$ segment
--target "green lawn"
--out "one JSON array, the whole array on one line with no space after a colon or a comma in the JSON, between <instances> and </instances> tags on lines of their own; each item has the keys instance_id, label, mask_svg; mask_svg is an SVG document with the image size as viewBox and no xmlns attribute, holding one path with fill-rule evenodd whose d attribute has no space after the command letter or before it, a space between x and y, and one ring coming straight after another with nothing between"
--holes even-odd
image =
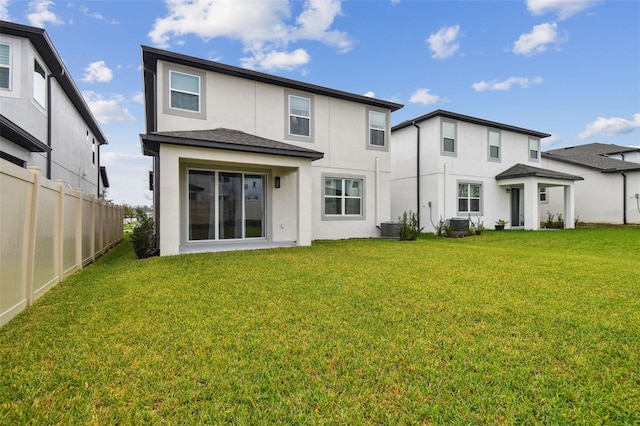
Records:
<instances>
[{"instance_id":1,"label":"green lawn","mask_svg":"<svg viewBox=\"0 0 640 426\"><path fill-rule=\"evenodd\" d=\"M191 424L195 423L400 424L420 423L469 424L640 424L640 227L530 232L520 231L490 232L462 239L426 237L414 242L379 240L325 241L301 248L191 255L135 260L128 241L56 287L0 330L0 424Z\"/></svg>"}]
</instances>

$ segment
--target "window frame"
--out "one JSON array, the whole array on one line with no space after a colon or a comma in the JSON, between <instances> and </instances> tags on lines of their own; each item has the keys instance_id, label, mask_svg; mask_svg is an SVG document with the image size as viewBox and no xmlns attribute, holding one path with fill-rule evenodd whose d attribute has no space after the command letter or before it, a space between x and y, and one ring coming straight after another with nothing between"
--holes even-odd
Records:
<instances>
[{"instance_id":1,"label":"window frame","mask_svg":"<svg viewBox=\"0 0 640 426\"><path fill-rule=\"evenodd\" d=\"M301 92L290 90L284 90L284 138L287 140L291 140L301 142L308 142L313 143L315 136L315 106L314 104L315 100L313 95ZM291 133L290 121L292 116L291 111L291 97L294 97L308 100L309 106L309 117L300 116L300 117L309 119L309 135L300 135Z\"/></svg>"},{"instance_id":2,"label":"window frame","mask_svg":"<svg viewBox=\"0 0 640 426\"><path fill-rule=\"evenodd\" d=\"M528 137L528 160L534 162L539 162L540 156L540 141L539 139L530 137L529 139ZM532 149L532 143L535 144L535 149ZM532 156L532 152L534 152L535 150L535 157Z\"/></svg>"},{"instance_id":3,"label":"window frame","mask_svg":"<svg viewBox=\"0 0 640 426\"><path fill-rule=\"evenodd\" d=\"M205 71L186 67L171 63L171 64L164 63L162 78L163 88L162 113L169 115L206 120L207 108L207 75ZM171 95L172 91L171 82L171 73L173 72L194 76L199 78L199 111L194 111L185 109L171 107Z\"/></svg>"},{"instance_id":4,"label":"window frame","mask_svg":"<svg viewBox=\"0 0 640 426\"><path fill-rule=\"evenodd\" d=\"M0 45L8 47L8 64L4 64L0 63L0 68L8 69L7 70L8 75L7 80L7 87L0 87L0 90L4 90L11 91L12 89L12 75L13 77L12 68L12 56L13 46L8 43L0 43Z\"/></svg>"},{"instance_id":5,"label":"window frame","mask_svg":"<svg viewBox=\"0 0 640 426\"><path fill-rule=\"evenodd\" d=\"M368 149L380 151L388 151L389 139L390 132L389 127L389 112L385 110L373 108L367 108L366 117L367 123L366 148ZM383 131L383 145L371 144L371 134L372 130ZM376 128L372 126L372 120L371 118L372 114L381 114L384 118L384 128L382 129Z\"/></svg>"},{"instance_id":6,"label":"window frame","mask_svg":"<svg viewBox=\"0 0 640 426\"><path fill-rule=\"evenodd\" d=\"M548 204L549 202L549 194L548 187L540 187L539 190L539 203L544 204Z\"/></svg>"},{"instance_id":7,"label":"window frame","mask_svg":"<svg viewBox=\"0 0 640 426\"><path fill-rule=\"evenodd\" d=\"M457 121L445 119L441 119L440 126L440 147L441 155L452 156L457 156ZM453 151L449 151L445 150L445 124L449 124L453 125L453 129L454 133L453 138ZM451 139L450 137L446 139Z\"/></svg>"},{"instance_id":8,"label":"window frame","mask_svg":"<svg viewBox=\"0 0 640 426\"><path fill-rule=\"evenodd\" d=\"M487 131L487 157L489 161L501 162L501 156L502 152L501 145L501 131L497 129L489 128ZM491 147L497 146L498 153L497 157L492 156ZM492 144L492 139L491 137L492 133L497 135L497 145Z\"/></svg>"},{"instance_id":9,"label":"window frame","mask_svg":"<svg viewBox=\"0 0 640 426\"><path fill-rule=\"evenodd\" d=\"M321 195L322 199L321 206L321 215L323 221L341 221L366 220L366 179L364 175L358 175L322 173L321 185ZM326 180L341 180L342 184L342 194L339 196L327 196L325 193ZM341 198L342 214L326 214L326 198ZM351 196L347 196L345 189L346 181L361 181L361 193L360 197ZM360 198L360 214L346 214L345 207L346 199L355 199Z\"/></svg>"},{"instance_id":10,"label":"window frame","mask_svg":"<svg viewBox=\"0 0 640 426\"><path fill-rule=\"evenodd\" d=\"M196 113L196 114L201 112L201 99L202 94L201 83L201 77L197 75L175 70L169 70L169 108L174 110L185 111L191 113ZM174 88L172 85L172 74L179 74L185 76L196 78L198 81L198 92L192 92L184 89ZM172 98L174 93L178 93L185 94L193 96L197 96L198 102L198 109L194 110L186 108L181 108L173 106Z\"/></svg>"},{"instance_id":11,"label":"window frame","mask_svg":"<svg viewBox=\"0 0 640 426\"><path fill-rule=\"evenodd\" d=\"M46 110L47 106L47 70L43 67L38 59L34 58L33 64L32 85L32 98L36 103L37 105ZM42 83L37 85L36 74L42 77ZM39 73L36 67L39 67L43 74ZM37 91L41 91L43 93L37 93ZM41 95L42 99L39 99Z\"/></svg>"},{"instance_id":12,"label":"window frame","mask_svg":"<svg viewBox=\"0 0 640 426\"><path fill-rule=\"evenodd\" d=\"M481 216L483 213L483 183L478 181L458 181L456 188L456 210L458 215L473 216ZM471 186L479 186L479 197L471 197ZM478 199L478 211L471 211L471 199ZM460 186L467 185L467 197L460 197ZM460 200L463 198L467 200L467 210L460 210Z\"/></svg>"}]
</instances>

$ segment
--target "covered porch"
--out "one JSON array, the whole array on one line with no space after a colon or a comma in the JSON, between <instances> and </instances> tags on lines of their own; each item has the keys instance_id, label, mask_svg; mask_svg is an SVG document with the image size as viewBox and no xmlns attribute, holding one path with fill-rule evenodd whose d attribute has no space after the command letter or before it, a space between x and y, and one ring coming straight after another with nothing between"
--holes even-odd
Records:
<instances>
[{"instance_id":1,"label":"covered porch","mask_svg":"<svg viewBox=\"0 0 640 426\"><path fill-rule=\"evenodd\" d=\"M517 164L494 177L500 186L510 194L510 218L511 228L516 228L530 230L539 230L541 221L539 211L540 193L541 188L554 187L564 187L564 215L565 228L573 228L575 217L575 199L574 182L583 178L578 176L522 164Z\"/></svg>"}]
</instances>

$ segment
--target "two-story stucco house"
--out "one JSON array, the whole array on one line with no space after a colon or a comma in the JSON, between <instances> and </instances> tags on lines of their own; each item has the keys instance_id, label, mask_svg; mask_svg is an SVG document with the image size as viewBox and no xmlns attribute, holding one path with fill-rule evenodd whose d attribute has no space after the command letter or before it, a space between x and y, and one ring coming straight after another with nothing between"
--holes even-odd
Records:
<instances>
[{"instance_id":1,"label":"two-story stucco house","mask_svg":"<svg viewBox=\"0 0 640 426\"><path fill-rule=\"evenodd\" d=\"M142 153L153 157L154 214L160 255L171 255L187 252L310 244L312 240L380 236L379 224L390 219L390 114L402 105L144 46L142 56L147 133L141 135Z\"/></svg>"},{"instance_id":2,"label":"two-story stucco house","mask_svg":"<svg viewBox=\"0 0 640 426\"><path fill-rule=\"evenodd\" d=\"M396 219L405 211L418 212L424 232L435 232L441 220L457 218L483 222L486 227L491 227L499 219L509 221L508 227L518 229L540 229L539 194L541 188L559 187L563 196L563 208L561 212L566 219L566 227L573 227L574 196L574 183L583 177L541 167L540 140L551 135L545 133L442 110L437 110L397 125L391 129L393 141L391 148L392 159L391 194L392 217Z\"/></svg>"},{"instance_id":3,"label":"two-story stucco house","mask_svg":"<svg viewBox=\"0 0 640 426\"><path fill-rule=\"evenodd\" d=\"M0 158L23 167L37 166L48 179L65 181L71 188L80 188L86 194L101 196L109 185L105 167L100 165L100 146L107 143L106 139L45 30L28 26L2 21L0 25Z\"/></svg>"},{"instance_id":4,"label":"two-story stucco house","mask_svg":"<svg viewBox=\"0 0 640 426\"><path fill-rule=\"evenodd\" d=\"M613 144L592 143L551 150L542 153L543 165L568 173L581 175L585 179L575 184L575 215L581 222L623 224L640 223L640 148L622 146ZM545 189L540 207L540 213L543 217L548 212L555 215L561 208L563 201L563 194L558 192L556 188Z\"/></svg>"}]
</instances>

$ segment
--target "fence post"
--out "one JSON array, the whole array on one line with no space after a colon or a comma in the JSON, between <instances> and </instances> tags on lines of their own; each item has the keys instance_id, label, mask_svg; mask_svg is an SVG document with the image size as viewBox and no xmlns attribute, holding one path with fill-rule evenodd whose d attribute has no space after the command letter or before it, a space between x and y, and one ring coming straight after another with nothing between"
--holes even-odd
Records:
<instances>
[{"instance_id":1,"label":"fence post","mask_svg":"<svg viewBox=\"0 0 640 426\"><path fill-rule=\"evenodd\" d=\"M27 169L32 172L34 178L30 203L31 204L27 221L28 221L27 259L25 259L26 267L26 284L27 306L32 306L34 290L35 258L37 230L37 219L38 201L40 186L40 177L41 169L36 166L29 166Z\"/></svg>"},{"instance_id":2,"label":"fence post","mask_svg":"<svg viewBox=\"0 0 640 426\"><path fill-rule=\"evenodd\" d=\"M83 233L83 210L82 206L83 200L83 194L81 188L77 188L75 189L78 199L76 205L76 211L75 234L76 247L75 256L77 266L80 271L83 267L82 255Z\"/></svg>"},{"instance_id":3,"label":"fence post","mask_svg":"<svg viewBox=\"0 0 640 426\"><path fill-rule=\"evenodd\" d=\"M54 245L56 273L60 282L64 279L64 231L63 227L64 221L64 204L65 192L64 187L65 183L64 180L58 179L53 181L58 185L58 209L56 217L55 230L55 241Z\"/></svg>"},{"instance_id":4,"label":"fence post","mask_svg":"<svg viewBox=\"0 0 640 426\"><path fill-rule=\"evenodd\" d=\"M96 258L95 253L95 230L96 222L95 218L96 214L96 209L95 204L96 202L94 194L90 194L89 197L91 202L90 217L90 239L91 259L91 263L94 263Z\"/></svg>"}]
</instances>

